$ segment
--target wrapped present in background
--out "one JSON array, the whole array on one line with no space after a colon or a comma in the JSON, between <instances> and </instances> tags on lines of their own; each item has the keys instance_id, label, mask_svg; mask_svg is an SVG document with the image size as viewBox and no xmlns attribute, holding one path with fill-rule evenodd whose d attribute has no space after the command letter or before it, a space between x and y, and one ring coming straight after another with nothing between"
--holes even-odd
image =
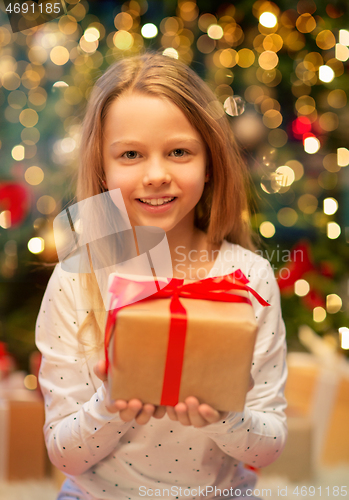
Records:
<instances>
[{"instance_id":1,"label":"wrapped present in background","mask_svg":"<svg viewBox=\"0 0 349 500\"><path fill-rule=\"evenodd\" d=\"M289 433L285 448L279 459L269 466L263 469L263 473L284 475L293 481L312 479L313 474L319 467L330 466L340 466L349 463L349 435L348 428L349 402L349 364L345 356L340 354L335 346L318 335L308 325L302 325L299 329L299 341L311 352L290 352L287 357L288 371L288 377L285 389L285 393L288 403L287 413Z\"/></svg>"},{"instance_id":2,"label":"wrapped present in background","mask_svg":"<svg viewBox=\"0 0 349 500\"><path fill-rule=\"evenodd\" d=\"M30 479L43 479L47 473L48 461L43 432L44 418L44 403L38 391L25 389L24 381L26 376L25 372L15 371L0 383L0 481L8 481Z\"/></svg>"},{"instance_id":3,"label":"wrapped present in background","mask_svg":"<svg viewBox=\"0 0 349 500\"><path fill-rule=\"evenodd\" d=\"M192 282L174 279L165 287L135 303L138 295L144 297L144 288L154 281L128 279L115 274L110 276L110 289L116 307L110 309L106 327L106 357L111 360L108 372L111 399L128 399L137 398L146 403L174 406L188 396L196 396L200 403L206 403L221 411L242 411L248 389L253 352L258 327L248 292L252 293L264 306L269 305L254 291L247 286L248 280L240 270L229 275ZM127 295L127 301L122 301Z\"/></svg>"}]
</instances>

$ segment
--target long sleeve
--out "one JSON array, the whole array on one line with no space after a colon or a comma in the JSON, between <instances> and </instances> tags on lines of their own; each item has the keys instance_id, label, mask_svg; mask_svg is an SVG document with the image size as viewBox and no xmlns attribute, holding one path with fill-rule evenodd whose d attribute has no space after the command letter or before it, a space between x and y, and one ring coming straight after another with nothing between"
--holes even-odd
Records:
<instances>
[{"instance_id":1,"label":"long sleeve","mask_svg":"<svg viewBox=\"0 0 349 500\"><path fill-rule=\"evenodd\" d=\"M255 346L251 373L255 383L253 388L247 395L244 411L240 413L229 413L225 420L205 427L200 430L211 438L226 454L254 467L264 467L276 460L283 450L287 436L286 417L284 411L287 405L284 395L284 388L287 376L286 353L285 328L281 313L279 288L268 260L258 257L249 269L240 267L250 281L249 285L272 305L264 307L250 294L259 328Z\"/></svg>"},{"instance_id":2,"label":"long sleeve","mask_svg":"<svg viewBox=\"0 0 349 500\"><path fill-rule=\"evenodd\" d=\"M110 413L105 407L106 387L100 380L98 385L91 375L85 354L77 339L77 332L83 316L88 313L88 306L82 302L78 274L68 273L62 270L60 265L57 265L50 279L43 298L36 324L36 344L42 355L39 377L40 386L44 397L46 418L44 428L45 441L50 459L55 466L67 474L74 475L81 474L113 452L117 446L120 439L131 426L131 422L124 423L117 414Z\"/></svg>"}]
</instances>

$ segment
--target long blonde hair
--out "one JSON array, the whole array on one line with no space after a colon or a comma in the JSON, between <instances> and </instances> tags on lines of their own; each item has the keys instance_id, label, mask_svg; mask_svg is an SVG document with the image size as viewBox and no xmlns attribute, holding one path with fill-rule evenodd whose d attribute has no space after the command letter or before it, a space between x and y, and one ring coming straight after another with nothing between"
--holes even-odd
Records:
<instances>
[{"instance_id":1,"label":"long blonde hair","mask_svg":"<svg viewBox=\"0 0 349 500\"><path fill-rule=\"evenodd\" d=\"M76 198L78 202L106 191L102 182L104 178L102 148L104 122L111 103L125 92L136 92L168 99L178 106L195 129L201 134L207 150L209 180L206 184L201 198L195 209L194 223L197 228L207 233L208 244L220 245L224 239L232 243L238 244L253 251L257 249L252 241L254 236L250 223L249 196L251 184L246 165L242 159L227 117L224 112L223 107L209 87L195 72L182 62L154 51L148 51L143 54L124 58L111 65L97 81L90 94L82 127ZM81 284L87 295L92 306L78 333L79 342L99 350L103 342L103 335L106 313L94 271L89 274L81 274ZM93 324L96 333L93 346L82 337L85 326Z\"/></svg>"}]
</instances>

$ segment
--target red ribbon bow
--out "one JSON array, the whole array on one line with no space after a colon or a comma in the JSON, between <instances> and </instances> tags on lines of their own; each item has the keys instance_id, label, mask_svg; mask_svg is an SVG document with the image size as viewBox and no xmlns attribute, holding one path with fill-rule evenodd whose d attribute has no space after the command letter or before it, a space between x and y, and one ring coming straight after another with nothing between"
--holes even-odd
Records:
<instances>
[{"instance_id":1,"label":"red ribbon bow","mask_svg":"<svg viewBox=\"0 0 349 500\"><path fill-rule=\"evenodd\" d=\"M187 322L186 310L180 302L179 297L226 302L245 303L252 304L249 298L241 295L230 293L234 290L250 291L262 306L271 306L259 294L248 286L249 281L240 269L228 275L204 279L185 285L183 279L174 278L161 290L156 279L157 292L144 297L145 292L153 289L155 281L136 281L115 276L109 289L112 294L112 306L116 302L121 304L108 312L105 335L105 346L106 368L107 372L109 367L108 350L114 323L115 325L117 318L117 312L132 303L162 298L171 299L169 308L171 313L169 336L162 393L160 404L174 406L178 401L186 336ZM137 300L140 296L144 298Z\"/></svg>"}]
</instances>

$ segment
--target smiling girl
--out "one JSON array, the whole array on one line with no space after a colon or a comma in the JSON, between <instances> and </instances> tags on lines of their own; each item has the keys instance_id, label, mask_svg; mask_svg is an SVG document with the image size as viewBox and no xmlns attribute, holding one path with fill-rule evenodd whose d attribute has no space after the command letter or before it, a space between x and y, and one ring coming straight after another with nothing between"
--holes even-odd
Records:
<instances>
[{"instance_id":1,"label":"smiling girl","mask_svg":"<svg viewBox=\"0 0 349 500\"><path fill-rule=\"evenodd\" d=\"M94 271L90 274L66 273L58 263L51 277L43 299L36 327L36 341L42 357L39 379L45 402L46 417L44 432L50 460L68 476L58 496L58 500L77 499L135 499L157 490L157 496L196 498L202 494L208 498L248 496L252 498L257 475L243 465L262 467L274 461L283 449L287 435L284 390L287 372L286 363L285 327L281 315L279 290L270 264L255 253L249 221L246 166L241 160L227 117L213 92L189 67L179 61L154 52L117 61L99 78L90 96L83 124L77 194L77 201L120 188L131 226L157 226L166 232L173 264L173 276L183 278L183 272L192 279L201 279L196 265L191 269L191 255L205 252L209 257L204 265L208 277L221 276L239 269L252 280L250 284L271 306L264 309L252 295L251 299L259 328L251 371L252 378L243 413L220 413L192 396L172 407L152 406L135 399L128 401L109 401L104 359L103 336L106 314ZM179 247L181 255L181 275L175 267ZM112 208L106 217L115 220Z\"/></svg>"}]
</instances>

